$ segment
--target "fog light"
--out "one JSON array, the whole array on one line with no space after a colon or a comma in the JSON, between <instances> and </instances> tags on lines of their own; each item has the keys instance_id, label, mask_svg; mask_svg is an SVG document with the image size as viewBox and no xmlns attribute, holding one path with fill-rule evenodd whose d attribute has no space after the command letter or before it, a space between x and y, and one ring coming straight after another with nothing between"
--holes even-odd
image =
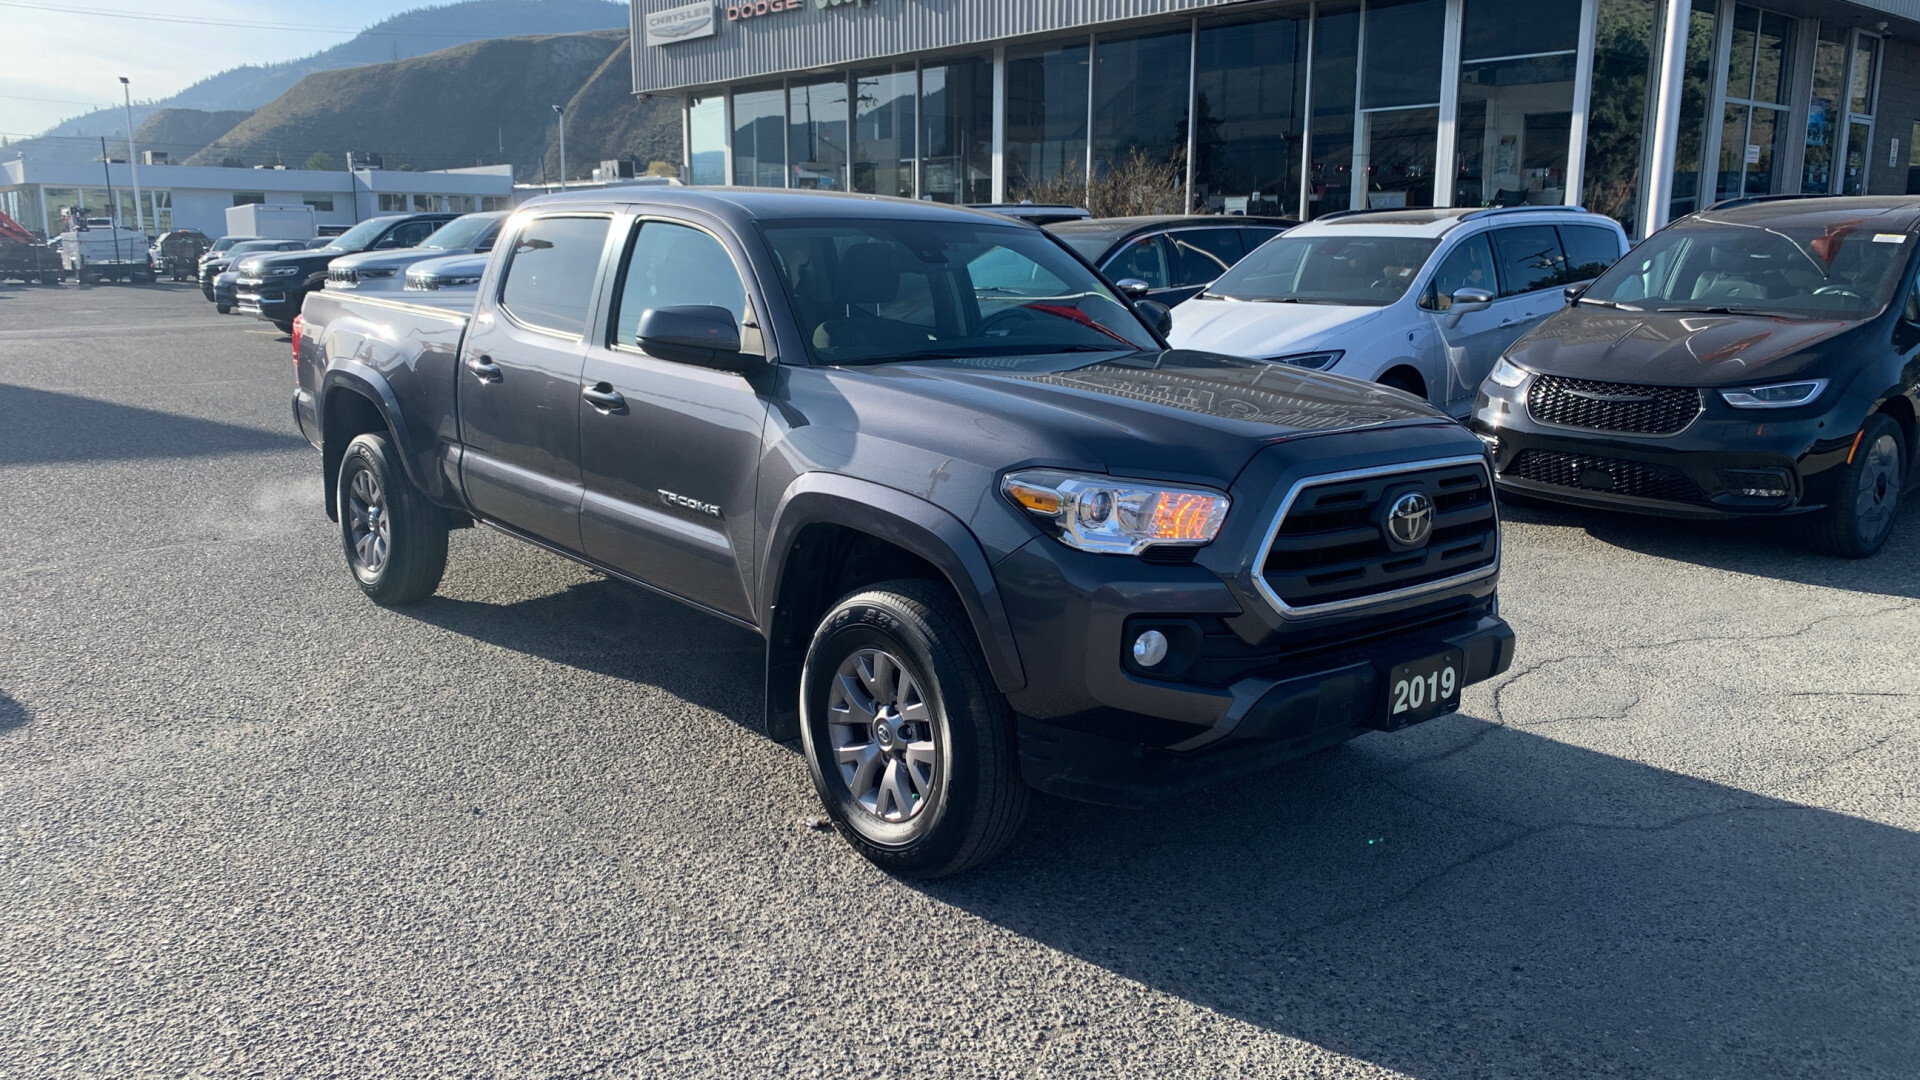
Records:
<instances>
[{"instance_id":1,"label":"fog light","mask_svg":"<svg viewBox=\"0 0 1920 1080\"><path fill-rule=\"evenodd\" d=\"M1475 433L1485 447L1489 455L1498 456L1501 439L1497 434Z\"/></svg>"},{"instance_id":2,"label":"fog light","mask_svg":"<svg viewBox=\"0 0 1920 1080\"><path fill-rule=\"evenodd\" d=\"M1166 658L1169 650L1168 638L1159 630L1148 630L1137 637L1132 647L1133 658L1141 666L1147 668L1155 667Z\"/></svg>"},{"instance_id":3,"label":"fog light","mask_svg":"<svg viewBox=\"0 0 1920 1080\"><path fill-rule=\"evenodd\" d=\"M1721 476L1733 494L1744 497L1776 499L1788 496L1791 490L1789 481L1785 474L1777 470L1726 470Z\"/></svg>"}]
</instances>

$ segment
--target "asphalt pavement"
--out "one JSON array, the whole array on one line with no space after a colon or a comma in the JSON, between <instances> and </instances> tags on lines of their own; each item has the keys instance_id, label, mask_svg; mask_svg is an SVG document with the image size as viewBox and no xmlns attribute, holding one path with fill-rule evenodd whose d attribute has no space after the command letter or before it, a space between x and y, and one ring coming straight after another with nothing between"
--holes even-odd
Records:
<instances>
[{"instance_id":1,"label":"asphalt pavement","mask_svg":"<svg viewBox=\"0 0 1920 1080\"><path fill-rule=\"evenodd\" d=\"M456 532L440 595L405 611L375 608L351 584L320 501L319 459L291 426L289 344L263 321L214 313L191 286L0 286L0 1078L1255 1077L1575 1078L1915 1077L1920 1074L1920 518L1911 506L1878 559L1846 563L1807 553L1773 525L1694 525L1533 508L1508 515L1503 603L1521 642L1513 673L1467 692L1463 712L1145 813L1041 800L1009 853L971 875L920 886L888 878L807 819L819 813L799 755L752 732L761 690L757 638L482 529Z\"/></svg>"}]
</instances>

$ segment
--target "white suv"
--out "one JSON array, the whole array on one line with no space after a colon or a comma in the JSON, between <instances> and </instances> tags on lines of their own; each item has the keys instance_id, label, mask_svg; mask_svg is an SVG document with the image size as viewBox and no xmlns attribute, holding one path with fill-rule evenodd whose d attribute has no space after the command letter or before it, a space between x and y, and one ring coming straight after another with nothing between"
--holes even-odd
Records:
<instances>
[{"instance_id":1,"label":"white suv","mask_svg":"<svg viewBox=\"0 0 1920 1080\"><path fill-rule=\"evenodd\" d=\"M1196 297L1173 309L1172 345L1262 359L1380 382L1423 397L1454 416L1466 416L1482 381L1509 345L1565 304L1564 287L1597 277L1630 247L1623 229L1610 218L1573 207L1523 207L1361 211L1331 215L1294 229L1257 248Z\"/></svg>"}]
</instances>

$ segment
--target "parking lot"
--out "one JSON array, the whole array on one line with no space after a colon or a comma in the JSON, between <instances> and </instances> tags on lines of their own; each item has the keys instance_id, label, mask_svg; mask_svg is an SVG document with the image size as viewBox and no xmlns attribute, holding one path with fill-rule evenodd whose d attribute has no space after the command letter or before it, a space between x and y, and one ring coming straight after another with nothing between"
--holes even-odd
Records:
<instances>
[{"instance_id":1,"label":"parking lot","mask_svg":"<svg viewBox=\"0 0 1920 1080\"><path fill-rule=\"evenodd\" d=\"M1145 813L1041 800L1010 853L972 874L924 885L890 879L810 820L818 805L797 752L753 733L762 691L757 638L483 529L458 531L440 594L404 611L375 608L351 584L320 501L319 459L291 427L288 342L258 319L216 316L191 285L0 288L0 1077L1379 1077L1913 1077L1920 1072L1920 513L1909 508L1885 552L1865 563L1813 556L1776 525L1695 525L1525 507L1508 513L1502 601L1521 643L1512 673L1468 691L1463 712Z\"/></svg>"}]
</instances>

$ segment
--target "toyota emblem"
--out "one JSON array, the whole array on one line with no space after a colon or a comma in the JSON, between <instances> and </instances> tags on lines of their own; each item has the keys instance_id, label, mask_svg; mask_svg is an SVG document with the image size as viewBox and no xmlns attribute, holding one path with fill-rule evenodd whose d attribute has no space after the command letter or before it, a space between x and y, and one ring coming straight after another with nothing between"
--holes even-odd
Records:
<instances>
[{"instance_id":1,"label":"toyota emblem","mask_svg":"<svg viewBox=\"0 0 1920 1080\"><path fill-rule=\"evenodd\" d=\"M1433 529L1433 506L1427 495L1417 491L1403 493L1391 504L1385 523L1390 539L1398 546L1409 549L1424 546L1427 542Z\"/></svg>"}]
</instances>

